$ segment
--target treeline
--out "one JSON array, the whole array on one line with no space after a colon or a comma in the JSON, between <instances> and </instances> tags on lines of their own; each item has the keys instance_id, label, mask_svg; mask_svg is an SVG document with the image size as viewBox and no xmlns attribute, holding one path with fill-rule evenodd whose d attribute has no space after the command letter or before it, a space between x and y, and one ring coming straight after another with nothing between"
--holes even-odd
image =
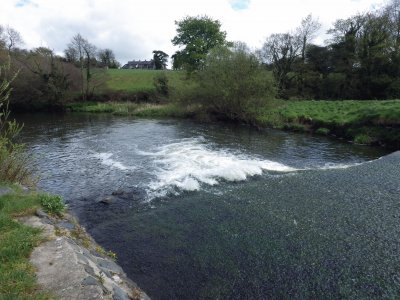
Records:
<instances>
[{"instance_id":1,"label":"treeline","mask_svg":"<svg viewBox=\"0 0 400 300\"><path fill-rule=\"evenodd\" d=\"M262 48L255 51L255 54L266 69L272 73L277 92L277 97L284 99L391 99L400 98L400 1L393 0L384 7L378 10L356 15L347 19L340 19L336 21L328 32L331 38L322 46L313 44L313 40L320 30L321 24L310 15L303 19L299 27L290 32L269 35ZM221 25L219 21L205 17L189 17L176 22L177 27L177 34L172 41L173 45L183 47L172 56L174 69L184 69L191 73L195 73L204 70L209 52L213 47L224 45L229 48L234 44L225 40L227 34L220 29Z\"/></svg>"},{"instance_id":2,"label":"treeline","mask_svg":"<svg viewBox=\"0 0 400 300\"><path fill-rule=\"evenodd\" d=\"M318 22L310 16L303 20L300 27L292 33L274 34L268 37L260 53L268 68L272 71L278 87L278 93L281 98L322 99L391 99L400 98L400 1L392 0L389 4L379 10L353 16L347 19L338 19L328 33L331 37L326 46L321 46L310 43L320 26Z\"/></svg>"},{"instance_id":3,"label":"treeline","mask_svg":"<svg viewBox=\"0 0 400 300\"><path fill-rule=\"evenodd\" d=\"M0 26L0 65L9 65L8 71L1 74L1 80L5 79L9 81L12 92L10 96L10 104L13 110L62 110L66 101L74 99L87 100L91 98L96 88L106 82L105 68L118 68L120 65L111 49L99 49L79 34L75 35L67 46L62 57L49 48L41 47L29 50L22 47L24 44L21 36L14 28Z\"/></svg>"}]
</instances>

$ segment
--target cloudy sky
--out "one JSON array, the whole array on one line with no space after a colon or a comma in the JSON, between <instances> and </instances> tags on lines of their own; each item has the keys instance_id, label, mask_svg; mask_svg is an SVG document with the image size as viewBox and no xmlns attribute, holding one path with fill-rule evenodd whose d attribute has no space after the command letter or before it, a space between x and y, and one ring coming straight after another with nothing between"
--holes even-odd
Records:
<instances>
[{"instance_id":1,"label":"cloudy sky","mask_svg":"<svg viewBox=\"0 0 400 300\"><path fill-rule=\"evenodd\" d=\"M123 63L133 59L151 59L153 50L161 50L171 55L177 50L171 43L176 31L174 20L180 20L186 16L207 15L222 22L222 29L226 31L228 40L245 42L252 48L259 48L267 36L272 33L285 32L297 27L303 18L312 13L323 25L321 33L316 42L322 43L325 37L323 35L336 19L343 18L381 6L387 0L68 0L1 0L0 24L11 26L20 32L25 42L25 48L31 48L42 46L46 46L61 54L71 39L76 33L80 33L99 48L109 48L113 49L119 61Z\"/></svg>"}]
</instances>

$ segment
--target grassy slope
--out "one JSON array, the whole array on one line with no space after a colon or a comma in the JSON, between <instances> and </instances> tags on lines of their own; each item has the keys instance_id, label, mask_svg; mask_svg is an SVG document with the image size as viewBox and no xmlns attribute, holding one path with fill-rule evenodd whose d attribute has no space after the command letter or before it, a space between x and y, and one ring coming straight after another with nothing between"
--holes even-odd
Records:
<instances>
[{"instance_id":1,"label":"grassy slope","mask_svg":"<svg viewBox=\"0 0 400 300\"><path fill-rule=\"evenodd\" d=\"M49 299L49 296L38 292L38 288L32 267L29 262L29 256L34 247L40 242L40 231L24 225L14 220L14 217L32 214L35 209L40 206L40 201L38 195L32 193L26 194L20 191L16 193L0 197L0 299Z\"/></svg>"},{"instance_id":2,"label":"grassy slope","mask_svg":"<svg viewBox=\"0 0 400 300\"><path fill-rule=\"evenodd\" d=\"M154 92L155 88L153 83L154 77L158 75L163 73L167 74L169 80L173 80L178 77L182 73L174 71L150 70L140 70L118 69L110 69L105 72L106 78L106 83L103 88L99 88L97 92L109 91L122 92L132 93L141 92Z\"/></svg>"},{"instance_id":3,"label":"grassy slope","mask_svg":"<svg viewBox=\"0 0 400 300\"><path fill-rule=\"evenodd\" d=\"M364 101L349 100L345 101L279 101L275 108L262 110L258 118L259 123L263 125L281 128L303 131L310 131L323 134L332 134L349 139L359 143L371 144L378 143L391 145L395 148L400 148L400 100L374 101Z\"/></svg>"}]
</instances>

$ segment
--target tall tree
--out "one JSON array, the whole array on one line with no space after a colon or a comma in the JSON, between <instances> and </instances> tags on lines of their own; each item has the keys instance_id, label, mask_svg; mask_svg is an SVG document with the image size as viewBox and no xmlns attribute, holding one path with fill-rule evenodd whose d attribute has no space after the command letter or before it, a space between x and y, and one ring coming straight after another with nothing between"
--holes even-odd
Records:
<instances>
[{"instance_id":1,"label":"tall tree","mask_svg":"<svg viewBox=\"0 0 400 300\"><path fill-rule=\"evenodd\" d=\"M23 40L19 32L13 28L9 26L5 27L0 26L0 44L1 44L7 48L9 53L16 48L24 44Z\"/></svg>"},{"instance_id":2,"label":"tall tree","mask_svg":"<svg viewBox=\"0 0 400 300\"><path fill-rule=\"evenodd\" d=\"M226 43L226 32L221 30L221 24L218 20L214 20L207 16L198 16L196 17L186 17L183 19L174 23L177 25L177 35L172 40L172 45L182 47L184 48L176 52L173 56L174 62L173 64L175 68L183 68L190 72L196 70L202 69L207 54L211 49L219 45L222 45Z\"/></svg>"},{"instance_id":3,"label":"tall tree","mask_svg":"<svg viewBox=\"0 0 400 300\"><path fill-rule=\"evenodd\" d=\"M97 54L102 67L106 67L114 69L119 67L120 65L120 63L116 60L114 52L110 49L106 48L107 49L100 49Z\"/></svg>"},{"instance_id":4,"label":"tall tree","mask_svg":"<svg viewBox=\"0 0 400 300\"><path fill-rule=\"evenodd\" d=\"M78 34L73 37L71 41L68 45L68 47L65 51L66 57L70 62L74 62L80 69L81 73L81 94L83 101L87 100L90 93L90 88L92 76L92 71L91 69L95 60L96 51L96 47L89 42L78 33Z\"/></svg>"},{"instance_id":5,"label":"tall tree","mask_svg":"<svg viewBox=\"0 0 400 300\"><path fill-rule=\"evenodd\" d=\"M277 85L278 91L278 97L287 98L287 90L295 76L289 74L293 70L293 66L296 60L300 56L301 43L297 36L289 33L283 34L273 34L268 37L262 48L261 53L262 56L265 61L272 66L273 75Z\"/></svg>"},{"instance_id":6,"label":"tall tree","mask_svg":"<svg viewBox=\"0 0 400 300\"><path fill-rule=\"evenodd\" d=\"M155 68L158 70L162 70L167 68L166 67L168 60L169 55L162 51L158 50L154 50L153 53L153 59L155 64Z\"/></svg>"}]
</instances>

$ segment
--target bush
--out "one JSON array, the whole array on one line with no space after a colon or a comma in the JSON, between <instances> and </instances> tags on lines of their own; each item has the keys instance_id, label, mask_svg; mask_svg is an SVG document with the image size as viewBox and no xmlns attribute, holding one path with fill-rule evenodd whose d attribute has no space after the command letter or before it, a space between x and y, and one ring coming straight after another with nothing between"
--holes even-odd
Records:
<instances>
[{"instance_id":1,"label":"bush","mask_svg":"<svg viewBox=\"0 0 400 300\"><path fill-rule=\"evenodd\" d=\"M163 96L168 97L169 94L168 79L167 75L164 73L162 73L155 76L153 82L157 93Z\"/></svg>"},{"instance_id":2,"label":"bush","mask_svg":"<svg viewBox=\"0 0 400 300\"><path fill-rule=\"evenodd\" d=\"M65 209L65 204L64 204L61 196L52 195L48 194L43 194L39 196L40 202L45 211L48 213L56 215L61 215L62 213Z\"/></svg>"},{"instance_id":3,"label":"bush","mask_svg":"<svg viewBox=\"0 0 400 300\"><path fill-rule=\"evenodd\" d=\"M178 89L175 93L178 97L194 104L200 104L208 113L215 114L227 119L253 122L258 112L259 108L265 105L268 100L274 97L275 91L272 78L261 64L255 55L249 52L242 46L237 46L233 48L221 47L214 48L207 56L203 69L192 75L192 81L183 89Z\"/></svg>"},{"instance_id":4,"label":"bush","mask_svg":"<svg viewBox=\"0 0 400 300\"><path fill-rule=\"evenodd\" d=\"M9 69L9 65L4 66L0 66L0 78L2 78L2 82L0 84L0 181L4 182L15 183L28 184L32 183L32 172L28 165L29 157L24 152L23 146L18 144L14 143L14 139L19 133L22 128L15 120L11 121L9 119L9 98L11 90L10 87L10 81L7 80L6 74Z\"/></svg>"}]
</instances>

